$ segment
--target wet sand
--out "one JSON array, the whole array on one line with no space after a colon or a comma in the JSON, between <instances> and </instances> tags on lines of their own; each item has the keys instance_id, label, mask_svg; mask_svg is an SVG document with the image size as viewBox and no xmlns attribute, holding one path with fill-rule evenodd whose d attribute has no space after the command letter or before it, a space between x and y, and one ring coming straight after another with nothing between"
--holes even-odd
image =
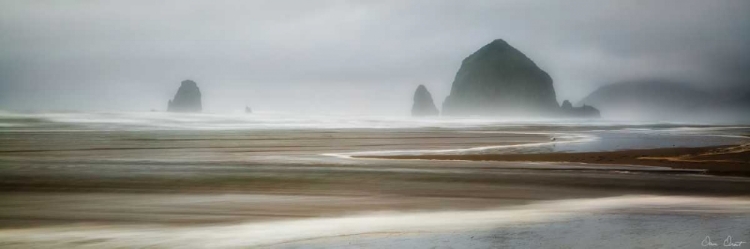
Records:
<instances>
[{"instance_id":1,"label":"wet sand","mask_svg":"<svg viewBox=\"0 0 750 249\"><path fill-rule=\"evenodd\" d=\"M219 131L24 131L0 133L0 246L82 247L135 246L178 247L192 244L194 239L203 237L208 229L219 228L205 242L258 239L244 234L224 232L249 226L248 234L262 233L267 225L282 222L306 222L317 219L345 219L380 214L402 214L446 212L482 212L490 210L516 209L546 201L587 200L634 195L704 197L747 200L750 196L750 178L707 175L698 168L673 169L665 167L587 163L511 161L402 160L347 157L357 153L409 153L427 151L451 157L461 153L475 153L494 150L543 152L551 149L550 137L585 132L585 128L512 126L503 128L449 129L440 128L394 129ZM596 137L589 134L557 141L575 143L577 138ZM652 153L652 157L673 157L681 153ZM282 229L293 228L281 225L278 236L295 235ZM686 136L689 143L701 143L700 136ZM728 160L723 155L701 155L713 159ZM461 244L461 239L439 236ZM295 231L303 234L317 229ZM367 228L365 223L351 227ZM575 161L571 160L539 160L544 161Z\"/></svg>"},{"instance_id":2,"label":"wet sand","mask_svg":"<svg viewBox=\"0 0 750 249\"><path fill-rule=\"evenodd\" d=\"M516 155L520 162L427 160L393 160L335 157L326 154L365 151L435 151L494 146L505 150L527 145L531 148L550 141L548 132L540 128L511 127L509 132L438 129L279 131L147 131L23 132L2 134L0 158L0 224L4 227L27 227L78 223L115 224L147 223L172 225L252 222L347 215L377 211L473 210L531 203L537 201L577 198L593 198L637 194L667 195L750 196L750 179L705 177L701 171L621 165L601 165L596 160L586 165L575 163L530 163L528 158L545 155ZM429 157L481 157L485 155L432 155ZM673 154L652 154L650 156L668 156Z\"/></svg>"},{"instance_id":3,"label":"wet sand","mask_svg":"<svg viewBox=\"0 0 750 249\"><path fill-rule=\"evenodd\" d=\"M574 153L545 153L523 154L494 154L430 155L405 155L383 156L357 156L361 158L402 159L443 160L486 161L524 162L555 162L560 163L569 162L601 165L605 167L609 165L638 165L667 167L675 169L701 170L708 174L718 175L750 177L750 144L739 145L717 146L694 148L669 148L596 152Z\"/></svg>"},{"instance_id":4,"label":"wet sand","mask_svg":"<svg viewBox=\"0 0 750 249\"><path fill-rule=\"evenodd\" d=\"M728 235L734 236L735 241L744 241L750 234L748 228L750 199L664 196L621 196L604 198L559 200L481 210L415 211L406 212L394 211L330 217L304 218L282 221L211 224L192 224L180 226L166 226L141 223L126 225L69 224L65 226L55 226L0 230L0 247L67 248L141 248L145 247L174 248L194 247L203 248L354 248L492 248L500 247L519 248L629 248L634 246L648 248L659 247L698 248L706 235L720 241Z\"/></svg>"},{"instance_id":5,"label":"wet sand","mask_svg":"<svg viewBox=\"0 0 750 249\"><path fill-rule=\"evenodd\" d=\"M189 226L287 220L355 215L369 212L464 210L479 210L528 204L540 201L632 195L677 195L731 197L750 197L750 178L704 176L695 172L667 171L658 172L653 169L631 166L622 167L568 164L537 164L521 162L483 162L408 160L363 160L359 165L305 165L260 163L237 165L173 165L167 164L111 165L78 163L67 167L55 168L48 165L28 165L22 170L4 172L0 177L0 228L23 228L88 224L109 225L156 224L172 226Z\"/></svg>"}]
</instances>

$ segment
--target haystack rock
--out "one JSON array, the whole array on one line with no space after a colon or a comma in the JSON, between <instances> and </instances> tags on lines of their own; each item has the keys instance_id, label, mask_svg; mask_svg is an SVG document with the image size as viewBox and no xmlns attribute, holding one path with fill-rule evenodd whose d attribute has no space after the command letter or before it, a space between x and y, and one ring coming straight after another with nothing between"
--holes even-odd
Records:
<instances>
[{"instance_id":1,"label":"haystack rock","mask_svg":"<svg viewBox=\"0 0 750 249\"><path fill-rule=\"evenodd\" d=\"M245 109L245 113L252 113L252 109L250 107L246 106Z\"/></svg>"},{"instance_id":2,"label":"haystack rock","mask_svg":"<svg viewBox=\"0 0 750 249\"><path fill-rule=\"evenodd\" d=\"M431 95L424 85L419 85L416 90L413 99L414 103L411 112L413 116L435 116L439 115L439 111L436 107L434 103L433 99Z\"/></svg>"},{"instance_id":3,"label":"haystack rock","mask_svg":"<svg viewBox=\"0 0 750 249\"><path fill-rule=\"evenodd\" d=\"M191 80L186 80L181 82L181 85L178 90L173 100L170 100L168 104L168 112L202 112L201 94L200 90L195 82Z\"/></svg>"},{"instance_id":4,"label":"haystack rock","mask_svg":"<svg viewBox=\"0 0 750 249\"><path fill-rule=\"evenodd\" d=\"M455 77L450 94L443 104L443 115L477 115L500 116L545 116L558 114L560 108L557 101L551 77L521 52L513 47L503 40L499 39L486 45L463 60L462 64Z\"/></svg>"}]
</instances>

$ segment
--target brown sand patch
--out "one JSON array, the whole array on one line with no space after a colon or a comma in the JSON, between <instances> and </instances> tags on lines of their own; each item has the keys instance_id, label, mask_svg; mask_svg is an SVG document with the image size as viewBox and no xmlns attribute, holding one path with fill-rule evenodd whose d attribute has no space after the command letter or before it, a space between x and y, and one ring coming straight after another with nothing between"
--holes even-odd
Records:
<instances>
[{"instance_id":1,"label":"brown sand patch","mask_svg":"<svg viewBox=\"0 0 750 249\"><path fill-rule=\"evenodd\" d=\"M741 145L720 146L693 148L671 148L649 149L629 150L606 152L564 153L516 154L484 154L462 155L409 155L387 156L368 156L368 158L403 159L448 160L493 161L557 162L571 162L604 165L632 165L659 166L677 169L706 169L708 174L743 176L750 176L750 143Z\"/></svg>"}]
</instances>

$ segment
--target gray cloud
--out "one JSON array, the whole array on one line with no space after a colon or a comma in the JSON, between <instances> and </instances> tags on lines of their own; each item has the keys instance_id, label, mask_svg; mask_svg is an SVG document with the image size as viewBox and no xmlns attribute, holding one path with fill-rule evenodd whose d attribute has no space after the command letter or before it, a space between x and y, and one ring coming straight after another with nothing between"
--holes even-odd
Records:
<instances>
[{"instance_id":1,"label":"gray cloud","mask_svg":"<svg viewBox=\"0 0 750 249\"><path fill-rule=\"evenodd\" d=\"M578 100L602 84L638 78L669 78L711 88L740 87L747 90L750 72L750 2L746 1L497 1L189 1L0 1L0 109L148 110L152 108L163 109L181 81L187 78L196 80L203 91L206 110L213 111L241 110L246 103L257 110L323 113L354 112L369 114L407 114L413 91L419 83L428 86L439 105L450 89L450 85L462 59L494 38L503 38L529 56L553 77L560 101L567 99Z\"/></svg>"}]
</instances>

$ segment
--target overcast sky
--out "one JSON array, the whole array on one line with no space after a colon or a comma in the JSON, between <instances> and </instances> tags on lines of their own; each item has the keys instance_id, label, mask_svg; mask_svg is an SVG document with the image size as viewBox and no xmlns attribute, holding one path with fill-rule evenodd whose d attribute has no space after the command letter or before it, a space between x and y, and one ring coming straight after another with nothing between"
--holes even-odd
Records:
<instances>
[{"instance_id":1,"label":"overcast sky","mask_svg":"<svg viewBox=\"0 0 750 249\"><path fill-rule=\"evenodd\" d=\"M710 88L750 88L750 1L709 0L643 1L443 1L439 0L409 1L32 1L0 1L0 110L122 110L131 111L164 110L183 79L193 79L201 88L205 110L212 112L241 111L247 104L255 110L310 113L408 114L413 93L418 84L426 84L439 107L447 95L462 59L494 39L501 38L523 52L552 76L559 100L570 99L575 102L601 85L620 81L647 78L666 78Z\"/></svg>"}]
</instances>

